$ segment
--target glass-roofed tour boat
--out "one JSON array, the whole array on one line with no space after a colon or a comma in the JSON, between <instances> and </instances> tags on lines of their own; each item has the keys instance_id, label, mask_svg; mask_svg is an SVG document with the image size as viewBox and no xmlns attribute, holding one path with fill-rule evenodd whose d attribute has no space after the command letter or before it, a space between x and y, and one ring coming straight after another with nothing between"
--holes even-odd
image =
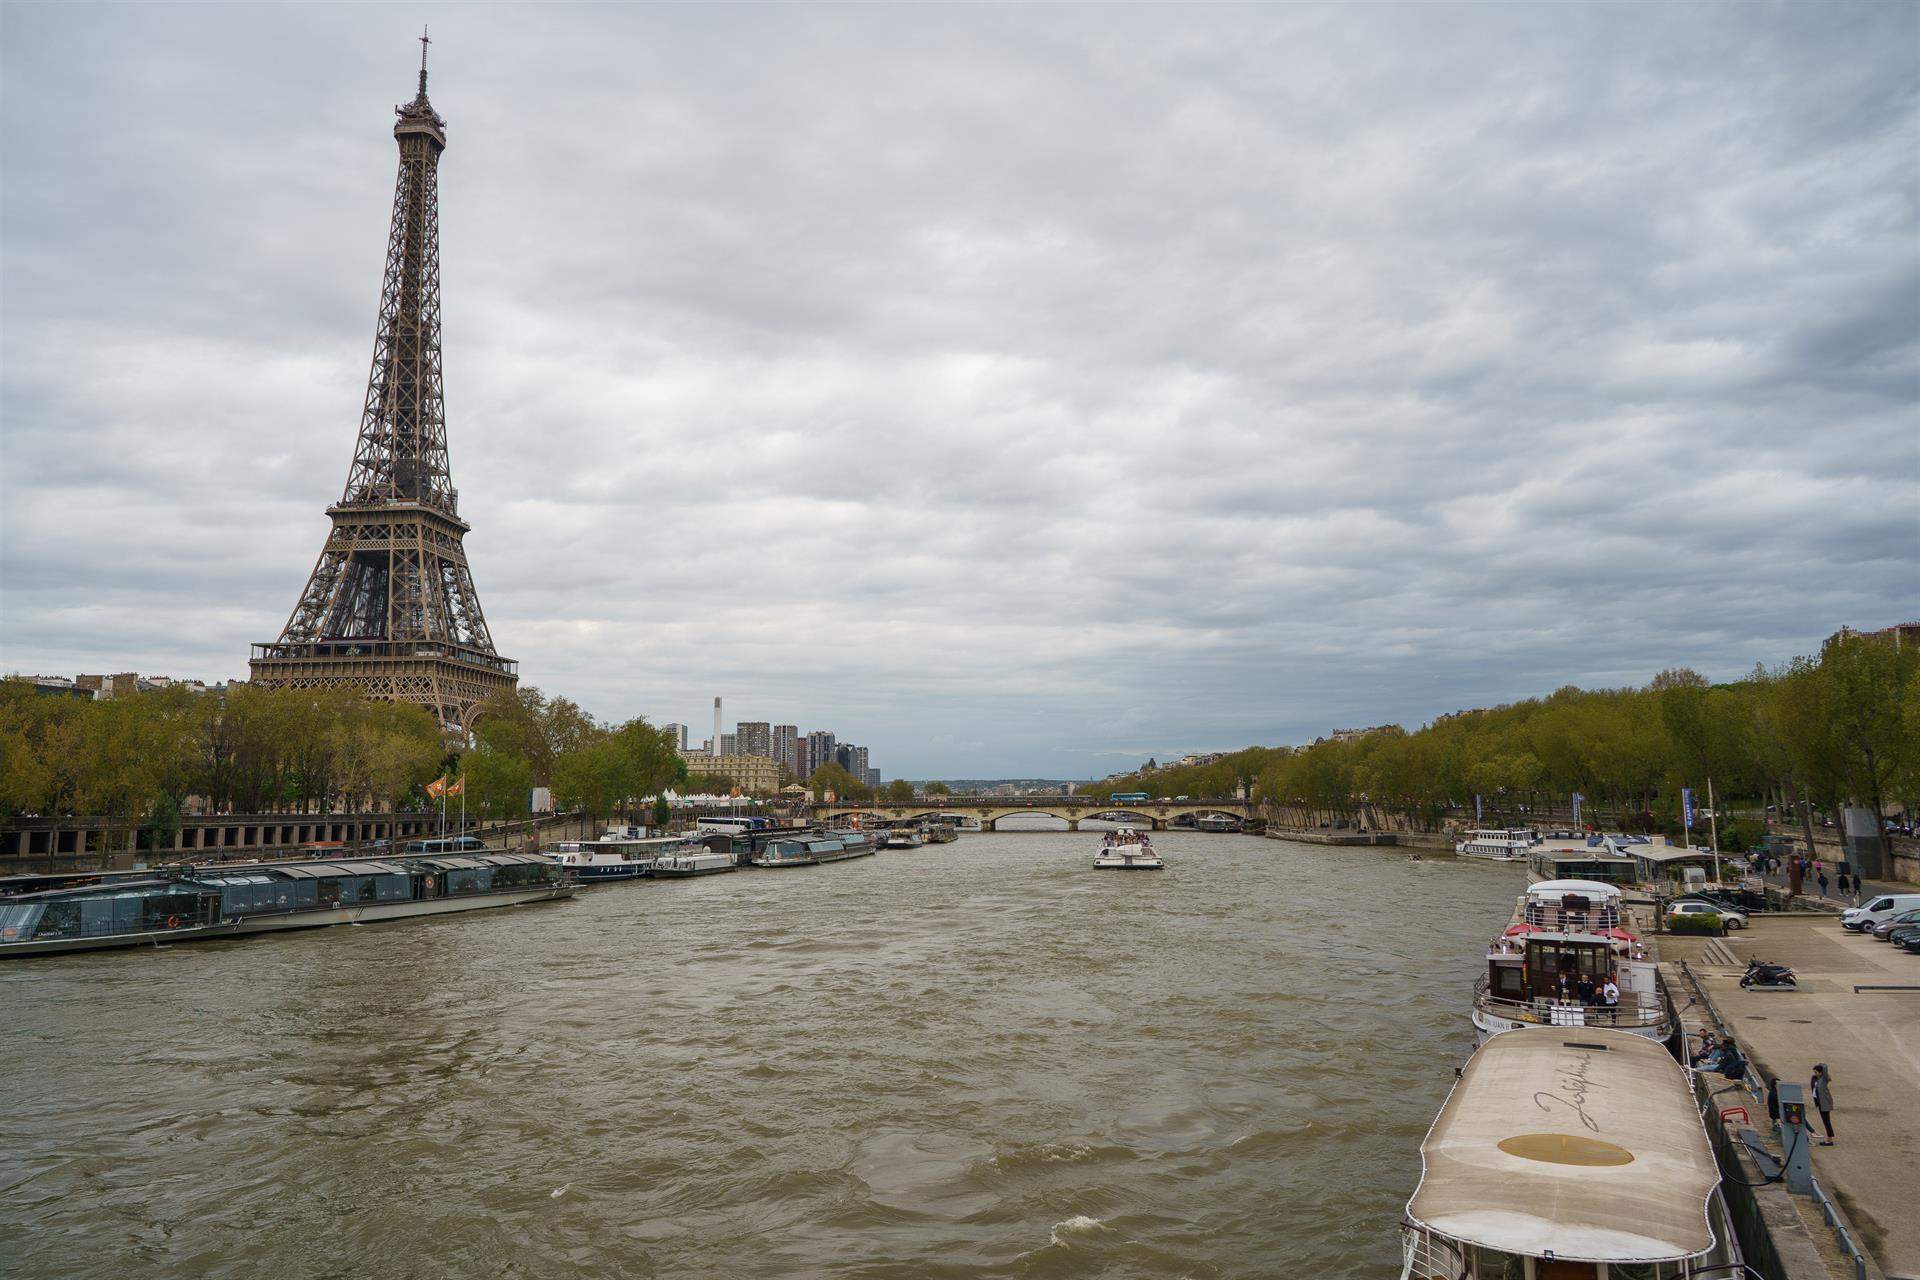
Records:
<instances>
[{"instance_id":1,"label":"glass-roofed tour boat","mask_svg":"<svg viewBox=\"0 0 1920 1280\"><path fill-rule=\"evenodd\" d=\"M0 958L179 942L467 911L568 897L575 893L575 881L548 857L539 854L487 853L468 855L276 862L226 866L177 866L146 873L115 875L91 883L0 897Z\"/></svg>"},{"instance_id":2,"label":"glass-roofed tour boat","mask_svg":"<svg viewBox=\"0 0 1920 1280\"><path fill-rule=\"evenodd\" d=\"M1746 1273L1719 1186L1719 1172L1686 1071L1661 1045L1617 1030L1587 1028L1497 1037L1480 1046L1465 1066L1421 1146L1422 1176L1402 1219L1403 1280L1721 1280Z\"/></svg>"}]
</instances>

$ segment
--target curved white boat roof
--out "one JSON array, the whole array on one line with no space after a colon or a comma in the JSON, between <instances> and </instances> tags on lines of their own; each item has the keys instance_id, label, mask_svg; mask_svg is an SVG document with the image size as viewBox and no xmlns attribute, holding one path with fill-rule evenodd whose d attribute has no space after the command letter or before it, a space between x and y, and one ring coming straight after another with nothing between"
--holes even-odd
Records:
<instances>
[{"instance_id":1,"label":"curved white boat roof","mask_svg":"<svg viewBox=\"0 0 1920 1280\"><path fill-rule=\"evenodd\" d=\"M1597 881L1580 879L1542 881L1529 886L1527 892L1529 896L1544 896L1558 898L1569 894L1603 898L1619 897L1622 893L1618 886Z\"/></svg>"},{"instance_id":2,"label":"curved white boat roof","mask_svg":"<svg viewBox=\"0 0 1920 1280\"><path fill-rule=\"evenodd\" d=\"M1414 1222L1452 1240L1527 1256L1608 1263L1675 1261L1705 1253L1715 1243L1707 1212L1720 1176L1684 1072L1661 1044L1629 1033L1596 1028L1539 1029L1499 1034L1474 1053L1422 1145L1423 1178L1406 1211Z\"/></svg>"}]
</instances>

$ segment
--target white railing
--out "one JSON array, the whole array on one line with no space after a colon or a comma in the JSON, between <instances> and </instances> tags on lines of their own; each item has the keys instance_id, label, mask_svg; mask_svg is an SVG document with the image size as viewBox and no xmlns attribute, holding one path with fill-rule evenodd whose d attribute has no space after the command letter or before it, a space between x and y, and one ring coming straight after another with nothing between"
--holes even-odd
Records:
<instances>
[{"instance_id":1,"label":"white railing","mask_svg":"<svg viewBox=\"0 0 1920 1280\"><path fill-rule=\"evenodd\" d=\"M1475 1008L1494 1016L1534 1025L1578 1025L1627 1028L1661 1026L1666 1020L1664 1004L1657 995L1644 997L1636 993L1622 992L1619 1003L1612 1006L1593 1004L1563 1003L1543 998L1525 1001L1492 996L1487 979L1483 978L1476 984L1474 998Z\"/></svg>"},{"instance_id":2,"label":"white railing","mask_svg":"<svg viewBox=\"0 0 1920 1280\"><path fill-rule=\"evenodd\" d=\"M1458 1246L1449 1241L1434 1238L1424 1229L1403 1222L1403 1267L1401 1280L1467 1280L1467 1261Z\"/></svg>"}]
</instances>

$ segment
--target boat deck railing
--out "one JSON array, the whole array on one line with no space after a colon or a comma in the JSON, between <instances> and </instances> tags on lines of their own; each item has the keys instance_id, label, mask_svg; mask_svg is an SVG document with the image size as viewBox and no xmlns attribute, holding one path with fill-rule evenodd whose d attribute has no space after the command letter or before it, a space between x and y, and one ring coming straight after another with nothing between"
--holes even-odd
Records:
<instances>
[{"instance_id":1,"label":"boat deck railing","mask_svg":"<svg viewBox=\"0 0 1920 1280\"><path fill-rule=\"evenodd\" d=\"M1467 1262L1462 1250L1450 1241L1434 1237L1425 1229L1403 1220L1403 1268L1400 1280L1467 1280Z\"/></svg>"},{"instance_id":2,"label":"boat deck railing","mask_svg":"<svg viewBox=\"0 0 1920 1280\"><path fill-rule=\"evenodd\" d=\"M1542 903L1528 900L1522 911L1523 922L1536 928L1562 932L1598 933L1609 929L1625 927L1621 913L1617 906L1611 905L1598 906L1584 910L1567 910L1558 903Z\"/></svg>"},{"instance_id":3,"label":"boat deck railing","mask_svg":"<svg viewBox=\"0 0 1920 1280\"><path fill-rule=\"evenodd\" d=\"M1666 1020L1665 1006L1658 996L1647 997L1633 992L1622 992L1615 1006L1562 1003L1542 997L1530 1001L1514 1000L1490 995L1488 979L1482 978L1475 985L1474 1002L1476 1008L1491 1015L1533 1025L1595 1026L1625 1028L1661 1026Z\"/></svg>"}]
</instances>

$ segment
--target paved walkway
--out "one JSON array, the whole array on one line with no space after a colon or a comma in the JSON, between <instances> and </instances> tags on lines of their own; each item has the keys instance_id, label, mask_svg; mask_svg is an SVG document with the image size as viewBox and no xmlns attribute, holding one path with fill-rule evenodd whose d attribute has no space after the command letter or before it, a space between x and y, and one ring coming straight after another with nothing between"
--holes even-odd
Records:
<instances>
[{"instance_id":1,"label":"paved walkway","mask_svg":"<svg viewBox=\"0 0 1920 1280\"><path fill-rule=\"evenodd\" d=\"M1889 1275L1920 1275L1920 1214L1915 1213L1915 1170L1920 1168L1920 957L1863 935L1845 933L1831 916L1756 916L1750 928L1722 940L1739 965L1716 965L1702 952L1691 962L1732 1033L1761 1074L1806 1083L1816 1061L1828 1063L1834 1082L1836 1146L1814 1148L1815 1176L1839 1194L1866 1238L1865 1244ZM1742 991L1737 981L1746 961L1755 956L1794 967L1800 982L1798 992ZM1855 992L1854 985L1909 985L1909 991Z\"/></svg>"}]
</instances>

